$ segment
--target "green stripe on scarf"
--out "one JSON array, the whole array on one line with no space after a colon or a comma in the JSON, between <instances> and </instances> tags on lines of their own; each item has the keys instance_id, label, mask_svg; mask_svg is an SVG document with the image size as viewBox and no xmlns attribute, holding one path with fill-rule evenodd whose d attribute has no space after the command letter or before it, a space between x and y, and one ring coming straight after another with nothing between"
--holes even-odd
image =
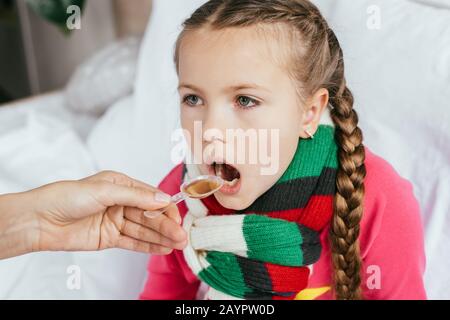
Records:
<instances>
[{"instance_id":1,"label":"green stripe on scarf","mask_svg":"<svg viewBox=\"0 0 450 320\"><path fill-rule=\"evenodd\" d=\"M277 183L278 184L292 180L307 177L314 177L320 175L324 167L334 168L338 168L338 161L337 156L329 156L332 155L336 155L337 147L334 142L334 129L332 126L320 125L313 139L300 141L299 146L293 159L286 171Z\"/></svg>"},{"instance_id":2,"label":"green stripe on scarf","mask_svg":"<svg viewBox=\"0 0 450 320\"><path fill-rule=\"evenodd\" d=\"M303 254L301 250L301 245L303 242L302 236L296 223L286 221L279 219L275 219L264 216L254 215L246 215L244 220L243 231L247 244L248 250L247 252L248 258L289 266L303 266ZM271 247L271 251L266 249Z\"/></svg>"},{"instance_id":3,"label":"green stripe on scarf","mask_svg":"<svg viewBox=\"0 0 450 320\"><path fill-rule=\"evenodd\" d=\"M252 290L247 287L237 259L236 255L230 253L218 252L215 251L207 253L206 259L211 265L199 273L198 277L220 292L226 292L235 297L244 298L246 294L251 293ZM229 281L225 282L222 280L225 275Z\"/></svg>"}]
</instances>

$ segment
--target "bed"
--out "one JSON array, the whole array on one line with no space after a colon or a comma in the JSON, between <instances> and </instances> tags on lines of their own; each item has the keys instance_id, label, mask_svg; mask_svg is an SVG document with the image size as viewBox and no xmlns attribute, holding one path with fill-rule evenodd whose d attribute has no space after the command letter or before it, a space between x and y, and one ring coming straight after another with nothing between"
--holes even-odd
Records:
<instances>
[{"instance_id":1,"label":"bed","mask_svg":"<svg viewBox=\"0 0 450 320\"><path fill-rule=\"evenodd\" d=\"M426 239L427 267L425 278L428 297L434 299L450 299L450 276L447 271L450 266L450 102L450 3L446 0L371 0L351 1L315 0L340 38L346 58L348 82L354 92L366 143L373 151L388 160L401 175L411 181L422 210ZM152 184L157 184L173 165L170 160L171 132L179 126L178 119L176 88L176 76L172 63L173 43L179 31L180 22L205 0L156 0L146 34L137 59L137 73L134 83L134 92L116 97L106 113L100 117L82 112L75 112L68 107L67 96L64 90L12 104L0 108L0 192L14 192L34 187L53 180L81 178L99 170L118 170ZM146 262L149 256L118 250L110 250L97 253L41 253L0 261L0 299L133 299L137 297L146 277ZM79 267L81 274L81 288L72 290L67 284L73 266Z\"/></svg>"}]
</instances>

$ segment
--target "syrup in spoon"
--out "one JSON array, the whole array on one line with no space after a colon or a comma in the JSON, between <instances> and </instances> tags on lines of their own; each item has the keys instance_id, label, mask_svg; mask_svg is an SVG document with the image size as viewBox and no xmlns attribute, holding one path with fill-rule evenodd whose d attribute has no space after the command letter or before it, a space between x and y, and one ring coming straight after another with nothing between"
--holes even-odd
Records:
<instances>
[{"instance_id":1,"label":"syrup in spoon","mask_svg":"<svg viewBox=\"0 0 450 320\"><path fill-rule=\"evenodd\" d=\"M171 197L171 204L177 204L183 201L187 198L198 199L202 199L206 198L210 196L221 189L224 185L224 181L220 177L211 175L205 176L200 176L190 181L185 182L181 185L179 193ZM167 210L168 206L167 207L154 211L148 211L144 212L144 215L149 218L155 218L161 215Z\"/></svg>"}]
</instances>

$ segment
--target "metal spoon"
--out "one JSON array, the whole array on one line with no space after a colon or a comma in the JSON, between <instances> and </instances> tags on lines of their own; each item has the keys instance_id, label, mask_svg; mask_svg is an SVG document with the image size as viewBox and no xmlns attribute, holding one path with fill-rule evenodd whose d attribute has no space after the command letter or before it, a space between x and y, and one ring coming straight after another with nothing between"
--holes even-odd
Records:
<instances>
[{"instance_id":1,"label":"metal spoon","mask_svg":"<svg viewBox=\"0 0 450 320\"><path fill-rule=\"evenodd\" d=\"M177 204L189 198L198 199L202 199L206 198L210 196L221 189L224 184L224 180L217 176L208 175L204 176L200 176L190 181L185 182L181 185L179 193L171 197L171 204ZM144 215L149 218L156 218L162 214L167 210L169 206L155 211L148 211L144 212Z\"/></svg>"}]
</instances>

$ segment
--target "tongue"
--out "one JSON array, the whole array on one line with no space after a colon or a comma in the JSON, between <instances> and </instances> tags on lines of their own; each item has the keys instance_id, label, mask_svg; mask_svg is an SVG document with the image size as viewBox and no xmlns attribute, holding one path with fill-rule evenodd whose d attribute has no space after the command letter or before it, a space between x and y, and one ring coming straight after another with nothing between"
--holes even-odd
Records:
<instances>
[{"instance_id":1,"label":"tongue","mask_svg":"<svg viewBox=\"0 0 450 320\"><path fill-rule=\"evenodd\" d=\"M234 168L228 165L224 164L222 164L221 166L220 164L219 172L222 178L223 179L230 182L237 178L239 178L240 175L238 171Z\"/></svg>"}]
</instances>

